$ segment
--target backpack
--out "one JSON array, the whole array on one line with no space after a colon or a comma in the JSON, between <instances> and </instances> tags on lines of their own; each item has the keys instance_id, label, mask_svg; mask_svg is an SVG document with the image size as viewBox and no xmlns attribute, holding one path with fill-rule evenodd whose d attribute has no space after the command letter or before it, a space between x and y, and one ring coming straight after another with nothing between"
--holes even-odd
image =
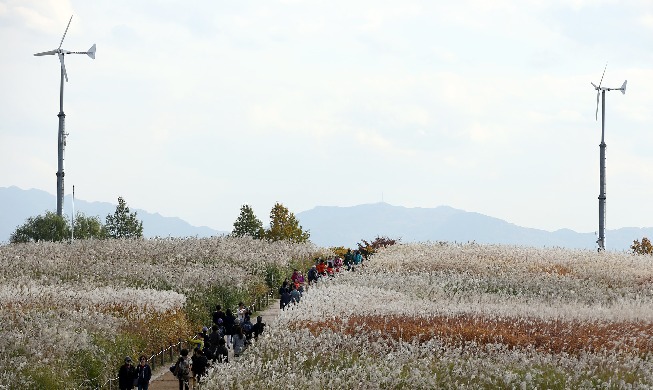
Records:
<instances>
[{"instance_id":1,"label":"backpack","mask_svg":"<svg viewBox=\"0 0 653 390\"><path fill-rule=\"evenodd\" d=\"M177 362L175 368L175 376L180 379L187 379L190 375L190 367L188 361L184 358L180 358Z\"/></svg>"}]
</instances>

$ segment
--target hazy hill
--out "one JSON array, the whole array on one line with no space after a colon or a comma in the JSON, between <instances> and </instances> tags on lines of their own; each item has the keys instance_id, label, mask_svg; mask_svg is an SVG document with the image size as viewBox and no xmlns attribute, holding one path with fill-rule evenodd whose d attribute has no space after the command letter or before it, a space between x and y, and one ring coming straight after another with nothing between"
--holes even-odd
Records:
<instances>
[{"instance_id":1,"label":"hazy hill","mask_svg":"<svg viewBox=\"0 0 653 390\"><path fill-rule=\"evenodd\" d=\"M11 234L18 226L24 224L28 217L43 214L47 211L56 211L56 196L44 191L35 189L24 190L13 186L8 188L0 187L0 243L8 241ZM130 208L132 212L137 212L137 216L143 223L144 237L186 237L190 236L207 237L225 233L204 226L200 227L193 226L177 217L165 217L157 213L151 213L143 210ZM99 216L103 224L107 214L114 213L117 205L105 202L89 202L75 198L75 212L82 212L88 216ZM64 212L70 214L72 201L71 196L66 196L64 202L66 206Z\"/></svg>"},{"instance_id":2,"label":"hazy hill","mask_svg":"<svg viewBox=\"0 0 653 390\"><path fill-rule=\"evenodd\" d=\"M473 212L468 212L445 206L433 208L409 208L382 203L377 203L347 207L329 207L321 206L296 214L304 229L310 229L311 241L322 246L330 246L343 245L352 247L362 239L370 240L378 236L387 236L391 238L401 238L403 242L434 241L445 241L491 243L523 245L541 247L596 248L596 238L594 233L578 233L568 229L563 229L552 232L518 226L500 219ZM624 228L605 232L609 250L627 250L634 240L644 237L653 238L653 228Z\"/></svg>"},{"instance_id":3,"label":"hazy hill","mask_svg":"<svg viewBox=\"0 0 653 390\"><path fill-rule=\"evenodd\" d=\"M403 242L434 241L446 241L509 244L517 245L596 249L596 238L594 233L578 233L568 229L563 229L552 232L518 226L500 219L473 212L469 212L445 206L433 208L409 208L382 203L347 207L321 206L295 214L304 229L310 229L311 241L320 246L353 246L362 239L370 240L378 236L387 236L391 238L401 238ZM11 233L29 217L41 214L56 207L56 196L41 190L23 190L14 186L7 188L0 187L0 243L7 242ZM132 209L143 222L145 237L183 237L192 236L205 237L229 233L217 231L206 226L195 227L177 217L168 217L138 209ZM645 237L653 238L653 228L623 228L606 232L608 250L628 250L634 239ZM99 216L103 223L106 215L115 211L116 205L104 202L91 202L75 199L75 210L90 216ZM65 199L66 213L70 213L71 200L69 196Z\"/></svg>"}]
</instances>

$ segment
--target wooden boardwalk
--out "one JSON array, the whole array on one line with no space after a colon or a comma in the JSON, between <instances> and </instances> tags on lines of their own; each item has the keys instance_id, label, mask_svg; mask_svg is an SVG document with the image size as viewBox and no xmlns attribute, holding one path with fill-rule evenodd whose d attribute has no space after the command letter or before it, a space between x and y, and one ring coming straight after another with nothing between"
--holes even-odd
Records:
<instances>
[{"instance_id":1,"label":"wooden boardwalk","mask_svg":"<svg viewBox=\"0 0 653 390\"><path fill-rule=\"evenodd\" d=\"M153 374L149 387L150 390L179 390L179 382L177 378L173 376L168 367L159 367ZM263 317L263 322L266 323L266 331L267 331L281 311L279 307L279 299L271 300L268 308L260 312L255 313L252 317L253 321L259 315ZM233 349L229 349L229 358L231 362L234 358L233 353ZM244 353L248 353L246 349Z\"/></svg>"}]
</instances>

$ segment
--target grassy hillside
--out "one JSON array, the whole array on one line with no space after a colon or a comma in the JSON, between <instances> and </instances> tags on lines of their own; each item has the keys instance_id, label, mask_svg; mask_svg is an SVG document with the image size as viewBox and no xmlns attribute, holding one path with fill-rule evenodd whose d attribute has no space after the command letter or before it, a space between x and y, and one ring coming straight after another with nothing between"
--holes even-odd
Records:
<instances>
[{"instance_id":1,"label":"grassy hillside","mask_svg":"<svg viewBox=\"0 0 653 390\"><path fill-rule=\"evenodd\" d=\"M168 345L193 334L210 321L208 316L216 303L231 307L241 300L249 303L268 291L268 281L288 274L294 265L312 260L319 250L311 244L270 243L258 240L221 237L202 239L187 239L76 241L72 243L41 243L0 246L0 384L0 388L43 389L94 388L114 376L125 356L148 355Z\"/></svg>"},{"instance_id":2,"label":"grassy hillside","mask_svg":"<svg viewBox=\"0 0 653 390\"><path fill-rule=\"evenodd\" d=\"M304 296L301 303L280 316L274 331L264 337L233 367L216 367L205 389L263 388L270 389L334 388L408 389L458 388L652 388L653 382L653 263L652 257L576 250L542 249L476 244L459 245L441 244L408 244L389 247L373 257L362 272L347 273L321 282Z\"/></svg>"}]
</instances>

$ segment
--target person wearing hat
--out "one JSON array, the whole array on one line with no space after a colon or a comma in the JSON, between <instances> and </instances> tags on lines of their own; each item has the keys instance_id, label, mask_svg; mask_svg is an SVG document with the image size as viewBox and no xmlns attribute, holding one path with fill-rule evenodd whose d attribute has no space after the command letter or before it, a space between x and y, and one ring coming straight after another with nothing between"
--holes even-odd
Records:
<instances>
[{"instance_id":1,"label":"person wearing hat","mask_svg":"<svg viewBox=\"0 0 653 390\"><path fill-rule=\"evenodd\" d=\"M124 364L120 367L118 375L119 389L122 390L133 390L134 381L136 378L136 371L132 361L131 357L127 356L124 360Z\"/></svg>"},{"instance_id":2,"label":"person wearing hat","mask_svg":"<svg viewBox=\"0 0 653 390\"><path fill-rule=\"evenodd\" d=\"M316 264L315 266L314 264L308 272L308 282L309 286L318 281L319 275Z\"/></svg>"},{"instance_id":3,"label":"person wearing hat","mask_svg":"<svg viewBox=\"0 0 653 390\"><path fill-rule=\"evenodd\" d=\"M209 332L208 334L209 328L205 326L202 329L201 335L204 343L204 348L208 347L210 342L209 337Z\"/></svg>"}]
</instances>

